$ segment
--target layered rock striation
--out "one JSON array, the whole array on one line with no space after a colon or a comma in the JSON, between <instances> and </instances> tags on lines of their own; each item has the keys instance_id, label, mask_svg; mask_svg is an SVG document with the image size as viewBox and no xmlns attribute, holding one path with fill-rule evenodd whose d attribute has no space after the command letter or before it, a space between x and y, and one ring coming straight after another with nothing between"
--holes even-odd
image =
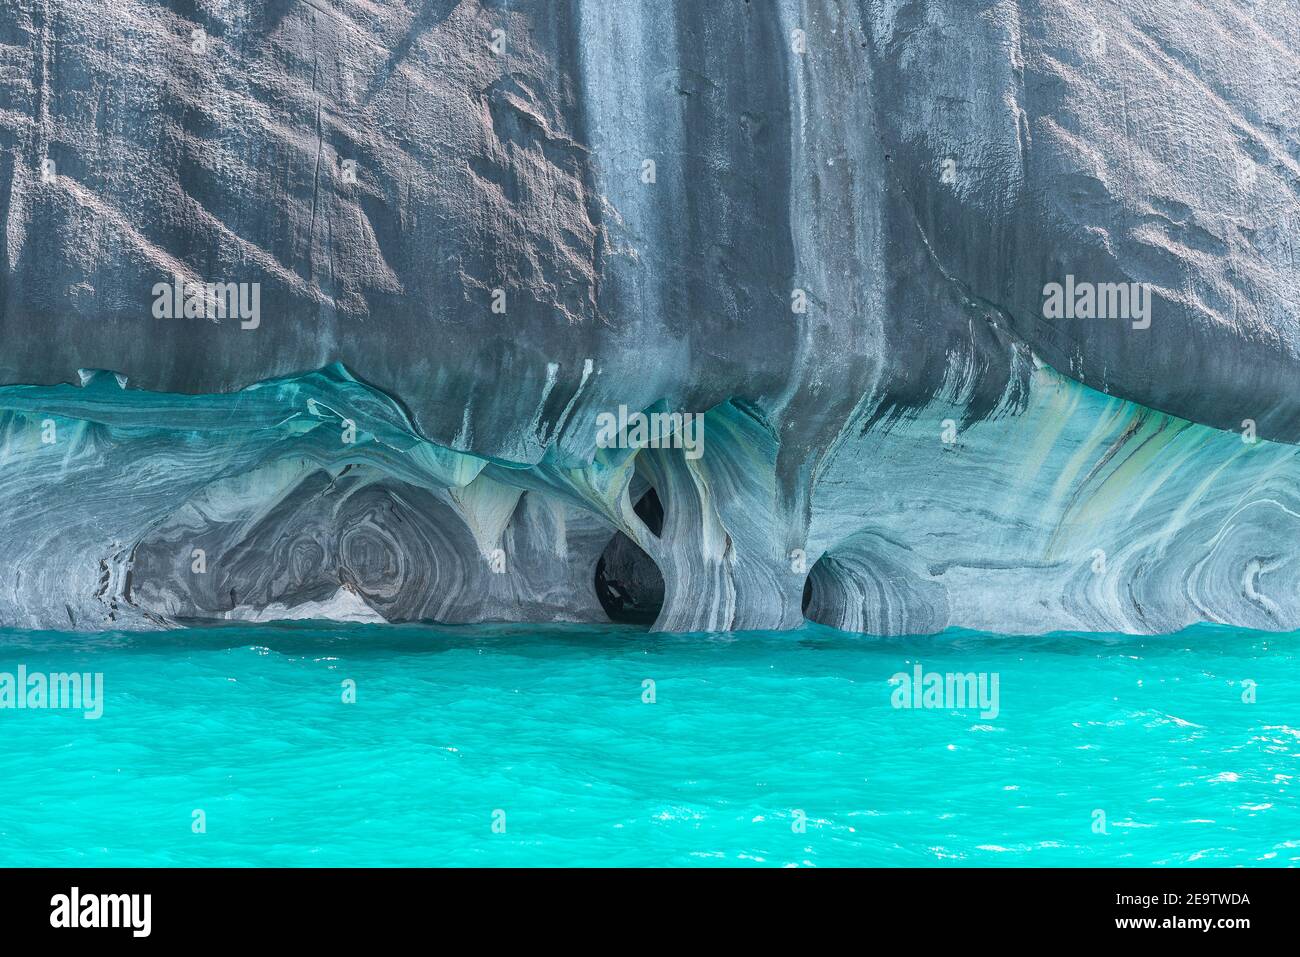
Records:
<instances>
[{"instance_id":1,"label":"layered rock striation","mask_svg":"<svg viewBox=\"0 0 1300 957\"><path fill-rule=\"evenodd\" d=\"M1300 9L1245 0L910 0L647 3L622 0L391 3L0 0L0 559L0 623L33 628L134 628L299 615L441 621L641 620L671 631L795 628L804 618L880 635L964 626L1001 631L1169 631L1203 619L1279 630L1300 627L1296 534L1300 425ZM664 432L602 431L618 415L682 413Z\"/></svg>"}]
</instances>

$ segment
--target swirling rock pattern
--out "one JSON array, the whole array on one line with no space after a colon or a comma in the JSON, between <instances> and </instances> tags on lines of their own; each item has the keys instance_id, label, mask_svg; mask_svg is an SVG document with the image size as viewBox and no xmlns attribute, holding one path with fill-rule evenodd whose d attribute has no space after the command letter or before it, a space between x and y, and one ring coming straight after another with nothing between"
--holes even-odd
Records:
<instances>
[{"instance_id":1,"label":"swirling rock pattern","mask_svg":"<svg viewBox=\"0 0 1300 957\"><path fill-rule=\"evenodd\" d=\"M170 0L0 0L0 534L0 624L54 628L154 627L302 610L405 620L604 620L616 592L662 630L788 629L805 619L886 635L961 625L1004 631L1167 631L1198 620L1296 628L1295 444L1300 438L1300 88L1300 9L1245 0L975 0L781 0L708 4L622 0L175 3ZM155 285L175 278L258 285L258 320L154 318ZM1149 288L1152 320L1050 318L1042 292L1066 277ZM620 409L704 414L703 452L599 443L600 417ZM663 512L654 529L637 507L651 488Z\"/></svg>"},{"instance_id":2,"label":"swirling rock pattern","mask_svg":"<svg viewBox=\"0 0 1300 957\"><path fill-rule=\"evenodd\" d=\"M447 622L544 619L604 621L590 585L595 550L606 544L610 531L561 506L553 507L534 496L510 494L509 523L484 555L470 527L453 506L429 490L388 479L374 468L346 466L338 476L316 467L272 501L243 497L244 488L209 488L157 526L137 545L132 558L132 599L155 612L176 619L244 618L270 605L289 608L330 599L342 588L358 596L383 619L391 621L437 620Z\"/></svg>"}]
</instances>

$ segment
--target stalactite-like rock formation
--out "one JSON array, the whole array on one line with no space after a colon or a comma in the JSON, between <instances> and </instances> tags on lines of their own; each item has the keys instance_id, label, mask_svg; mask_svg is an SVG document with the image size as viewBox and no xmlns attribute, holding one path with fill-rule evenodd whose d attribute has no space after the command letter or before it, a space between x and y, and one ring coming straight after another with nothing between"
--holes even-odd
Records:
<instances>
[{"instance_id":1,"label":"stalactite-like rock formation","mask_svg":"<svg viewBox=\"0 0 1300 957\"><path fill-rule=\"evenodd\" d=\"M782 0L715 4L595 0L175 4L164 0L0 0L0 562L0 625L93 630L307 615L394 621L641 621L672 631L794 628L806 618L872 634L930 632L954 625L1024 633L1061 628L1160 633L1203 619L1279 630L1300 627L1296 442L1300 440L1300 12L1292 5L1223 0L1098 1ZM641 413L700 415L642 435L621 426Z\"/></svg>"}]
</instances>

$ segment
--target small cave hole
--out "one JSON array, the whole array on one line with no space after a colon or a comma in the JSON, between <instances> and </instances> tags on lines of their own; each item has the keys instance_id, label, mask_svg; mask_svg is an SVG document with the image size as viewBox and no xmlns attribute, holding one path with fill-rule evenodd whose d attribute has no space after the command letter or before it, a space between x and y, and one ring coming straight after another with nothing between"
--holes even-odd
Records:
<instances>
[{"instance_id":1,"label":"small cave hole","mask_svg":"<svg viewBox=\"0 0 1300 957\"><path fill-rule=\"evenodd\" d=\"M650 626L658 617L664 603L664 583L662 575L652 558L625 534L619 531L607 545L596 565L594 588L602 607L612 622ZM656 537L661 533L664 515L662 505L654 489L650 488L635 504L634 511Z\"/></svg>"}]
</instances>

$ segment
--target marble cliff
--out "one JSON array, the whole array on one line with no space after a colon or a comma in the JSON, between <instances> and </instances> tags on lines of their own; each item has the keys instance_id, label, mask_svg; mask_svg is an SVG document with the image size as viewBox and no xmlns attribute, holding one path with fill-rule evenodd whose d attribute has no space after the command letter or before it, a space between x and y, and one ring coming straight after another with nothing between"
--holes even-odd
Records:
<instances>
[{"instance_id":1,"label":"marble cliff","mask_svg":"<svg viewBox=\"0 0 1300 957\"><path fill-rule=\"evenodd\" d=\"M1257 0L175 0L0 0L0 626L89 630L303 616L399 621L642 621L659 630L789 629L808 619L870 634L929 633L951 625L1029 634L1067 628L1152 634L1207 620L1267 629L1300 628L1300 6ZM601 418L621 412L701 415L697 449L664 432L602 441Z\"/></svg>"}]
</instances>

